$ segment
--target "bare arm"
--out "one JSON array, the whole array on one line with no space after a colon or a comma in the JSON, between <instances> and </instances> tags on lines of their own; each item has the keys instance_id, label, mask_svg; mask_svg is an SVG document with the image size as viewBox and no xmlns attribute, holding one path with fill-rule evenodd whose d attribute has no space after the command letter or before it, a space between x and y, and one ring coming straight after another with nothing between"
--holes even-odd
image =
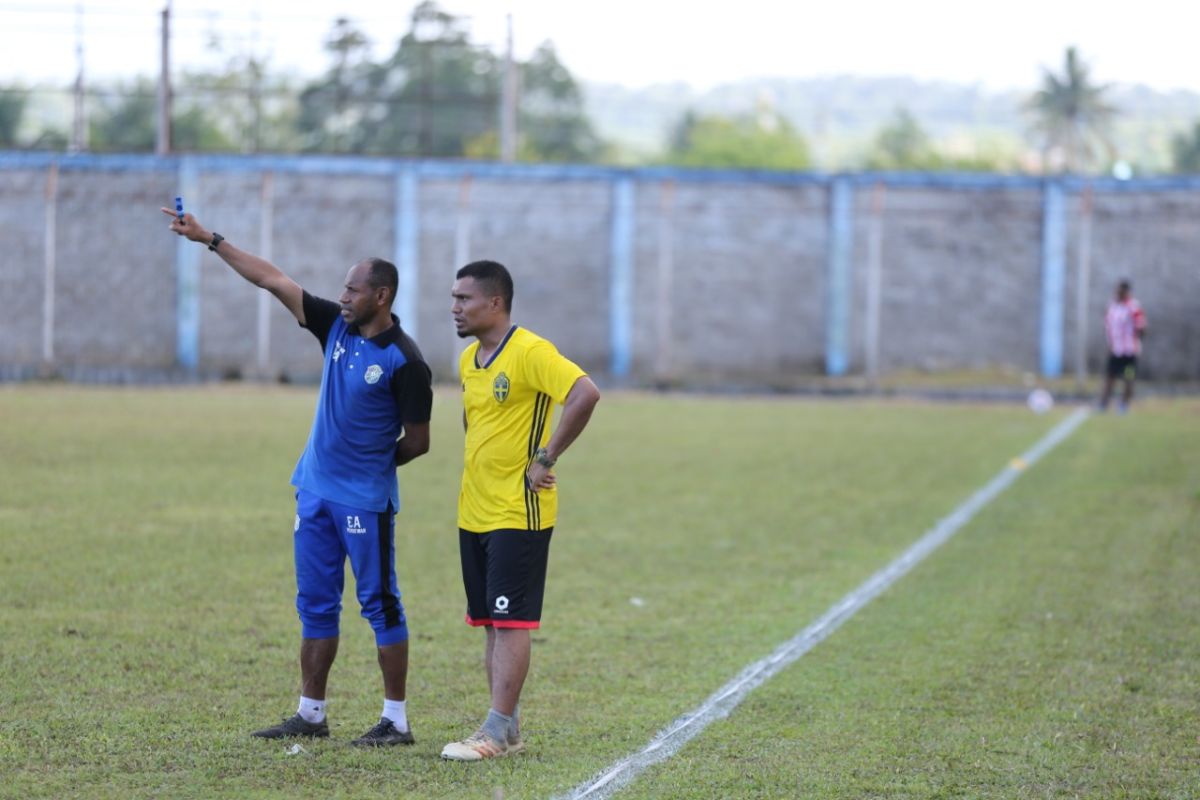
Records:
<instances>
[{"instance_id":1,"label":"bare arm","mask_svg":"<svg viewBox=\"0 0 1200 800\"><path fill-rule=\"evenodd\" d=\"M238 248L223 239L215 251L232 269L248 281L271 292L290 311L300 324L305 324L303 306L303 290L297 283L271 262ZM169 229L180 235L207 246L212 242L213 233L204 228L191 214L184 214L183 221L179 220L174 211L163 207L162 212L173 218Z\"/></svg>"},{"instance_id":2,"label":"bare arm","mask_svg":"<svg viewBox=\"0 0 1200 800\"><path fill-rule=\"evenodd\" d=\"M405 423L403 430L403 436L397 442L395 452L396 465L401 466L428 452L430 447L430 430L429 423L421 423L417 424Z\"/></svg>"},{"instance_id":3,"label":"bare arm","mask_svg":"<svg viewBox=\"0 0 1200 800\"><path fill-rule=\"evenodd\" d=\"M565 401L562 415L558 425L547 444L546 450L551 459L557 460L575 440L587 425L595 407L600 398L600 392L588 376L582 376L573 385ZM551 468L546 467L535 461L530 465L527 475L530 485L538 490L553 486L556 480Z\"/></svg>"}]
</instances>

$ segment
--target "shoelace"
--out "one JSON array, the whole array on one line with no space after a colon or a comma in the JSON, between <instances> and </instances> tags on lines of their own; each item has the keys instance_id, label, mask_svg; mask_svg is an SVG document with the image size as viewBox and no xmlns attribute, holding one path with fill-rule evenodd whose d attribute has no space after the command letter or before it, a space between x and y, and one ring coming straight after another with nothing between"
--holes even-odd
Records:
<instances>
[{"instance_id":1,"label":"shoelace","mask_svg":"<svg viewBox=\"0 0 1200 800\"><path fill-rule=\"evenodd\" d=\"M492 754L503 752L506 748L504 744L496 742L485 731L477 731L464 741L466 745Z\"/></svg>"},{"instance_id":2,"label":"shoelace","mask_svg":"<svg viewBox=\"0 0 1200 800\"><path fill-rule=\"evenodd\" d=\"M385 720L381 719L374 727L367 732L366 737L381 737L388 734L394 727L394 723L390 720Z\"/></svg>"}]
</instances>

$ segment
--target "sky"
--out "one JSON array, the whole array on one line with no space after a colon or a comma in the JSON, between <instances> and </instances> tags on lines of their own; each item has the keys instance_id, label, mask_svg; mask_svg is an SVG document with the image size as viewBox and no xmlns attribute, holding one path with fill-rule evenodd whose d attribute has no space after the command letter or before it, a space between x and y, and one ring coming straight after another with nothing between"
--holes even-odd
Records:
<instances>
[{"instance_id":1,"label":"sky","mask_svg":"<svg viewBox=\"0 0 1200 800\"><path fill-rule=\"evenodd\" d=\"M1176 0L1141 0L1135 3L1100 0L956 0L795 0L739 0L735 3L623 0L441 0L442 9L468 18L473 41L502 51L508 15L512 15L515 52L521 58L546 39L553 41L563 63L582 81L636 86L681 81L700 90L746 77L808 78L839 75L898 76L976 84L992 89L1031 89L1047 68L1059 69L1066 47L1075 45L1099 83L1141 83L1160 90L1200 89L1200 70L1194 69L1195 35L1200 5ZM320 45L336 14L346 14L368 33L380 58L390 53L407 27L413 2L339 0L336 4L287 0L172 0L172 69L217 68L229 55L254 53L268 58L269 69L306 78L320 73L328 63ZM168 0L0 0L0 83L72 82L77 68L77 26L82 18L84 68L90 80L158 74L159 17ZM221 41L222 52L212 50L213 39Z\"/></svg>"}]
</instances>

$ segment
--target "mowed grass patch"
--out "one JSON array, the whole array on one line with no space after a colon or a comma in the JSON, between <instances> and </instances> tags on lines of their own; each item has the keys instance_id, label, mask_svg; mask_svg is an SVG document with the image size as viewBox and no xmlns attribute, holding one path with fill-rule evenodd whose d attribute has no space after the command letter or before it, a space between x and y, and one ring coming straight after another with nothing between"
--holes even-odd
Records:
<instances>
[{"instance_id":1,"label":"mowed grass patch","mask_svg":"<svg viewBox=\"0 0 1200 800\"><path fill-rule=\"evenodd\" d=\"M1197 578L1200 561L1200 403L1147 403L1129 417L1096 416L1023 477L938 552L807 656L754 694L730 717L714 724L666 765L651 771L621 796L633 798L693 797L697 784L716 797L937 798L1192 798L1200 796L1200 693Z\"/></svg>"},{"instance_id":2,"label":"mowed grass patch","mask_svg":"<svg viewBox=\"0 0 1200 800\"><path fill-rule=\"evenodd\" d=\"M888 560L1060 419L1009 407L712 398L608 393L584 436L559 465L562 510L552 552L546 607L523 707L529 755L496 763L464 765L439 762L441 744L471 732L488 706L481 665L482 635L463 626L455 518L462 440L457 393L438 393L431 453L401 470L403 507L397 525L398 570L413 637L409 706L418 742L413 748L362 753L346 744L378 718L381 694L371 634L348 593L341 651L330 682L331 738L290 756L283 745L249 739L247 732L293 712L298 685L291 551L292 492L286 483L309 430L316 388L234 387L144 391L17 386L0 391L0 659L7 710L0 718L0 792L24 796L284 796L398 797L542 797L564 790L634 749L749 663L770 651ZM711 778L701 769L680 778L681 786L704 787ZM732 796L755 796L752 789L731 787Z\"/></svg>"}]
</instances>

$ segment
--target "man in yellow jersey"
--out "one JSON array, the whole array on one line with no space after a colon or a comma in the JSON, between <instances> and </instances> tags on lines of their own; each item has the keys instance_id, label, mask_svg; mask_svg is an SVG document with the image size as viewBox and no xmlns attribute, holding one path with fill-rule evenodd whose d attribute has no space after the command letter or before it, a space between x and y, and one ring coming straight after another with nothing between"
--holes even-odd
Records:
<instances>
[{"instance_id":1,"label":"man in yellow jersey","mask_svg":"<svg viewBox=\"0 0 1200 800\"><path fill-rule=\"evenodd\" d=\"M460 368L464 396L465 456L458 514L461 563L467 602L466 623L486 629L485 665L492 705L485 720L475 734L444 746L442 758L472 762L512 754L525 749L519 733L519 698L530 664L530 630L539 627L549 548L557 511L555 462L584 429L601 394L582 369L559 353L552 343L511 322L513 281L506 267L494 261L476 261L459 270L452 291L452 313L459 338L477 338L461 355ZM551 412L555 403L564 405L558 427L550 434Z\"/></svg>"}]
</instances>

